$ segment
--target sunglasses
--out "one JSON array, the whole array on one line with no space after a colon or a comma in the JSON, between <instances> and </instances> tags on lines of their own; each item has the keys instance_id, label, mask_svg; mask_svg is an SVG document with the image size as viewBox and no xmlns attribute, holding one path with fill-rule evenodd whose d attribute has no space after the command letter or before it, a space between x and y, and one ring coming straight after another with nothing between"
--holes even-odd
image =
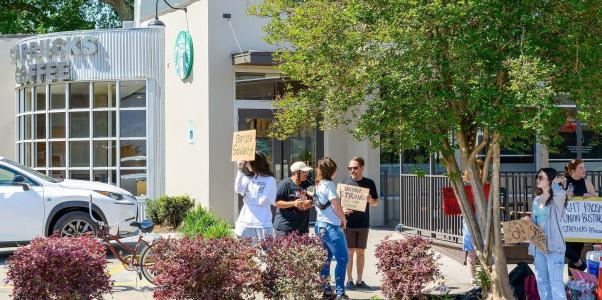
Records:
<instances>
[{"instance_id":1,"label":"sunglasses","mask_svg":"<svg viewBox=\"0 0 602 300\"><path fill-rule=\"evenodd\" d=\"M547 177L542 177L544 176L540 175L536 177L538 180L543 180L541 181L545 180L549 180L548 179Z\"/></svg>"},{"instance_id":2,"label":"sunglasses","mask_svg":"<svg viewBox=\"0 0 602 300\"><path fill-rule=\"evenodd\" d=\"M351 171L353 170L354 171L358 170L360 167L356 167L358 166L354 167L348 167L348 170Z\"/></svg>"}]
</instances>

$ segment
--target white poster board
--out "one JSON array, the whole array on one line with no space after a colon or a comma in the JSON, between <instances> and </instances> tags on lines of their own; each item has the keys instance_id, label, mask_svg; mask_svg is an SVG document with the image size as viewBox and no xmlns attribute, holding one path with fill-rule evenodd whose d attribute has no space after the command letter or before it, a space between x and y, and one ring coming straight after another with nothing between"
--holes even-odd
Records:
<instances>
[{"instance_id":1,"label":"white poster board","mask_svg":"<svg viewBox=\"0 0 602 300\"><path fill-rule=\"evenodd\" d=\"M590 197L586 198L580 197L571 197L566 206L566 211L560 222L560 226L565 242L573 242L602 243L602 197Z\"/></svg>"}]
</instances>

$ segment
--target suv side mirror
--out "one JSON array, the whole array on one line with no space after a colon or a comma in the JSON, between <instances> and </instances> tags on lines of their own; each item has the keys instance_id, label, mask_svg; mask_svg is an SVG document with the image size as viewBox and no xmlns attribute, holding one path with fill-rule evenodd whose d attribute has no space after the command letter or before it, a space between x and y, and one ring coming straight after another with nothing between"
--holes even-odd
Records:
<instances>
[{"instance_id":1,"label":"suv side mirror","mask_svg":"<svg viewBox=\"0 0 602 300\"><path fill-rule=\"evenodd\" d=\"M20 186L22 187L24 191L26 191L30 190L30 187L26 180L24 176L20 175L16 175L13 179L12 184L14 186Z\"/></svg>"}]
</instances>

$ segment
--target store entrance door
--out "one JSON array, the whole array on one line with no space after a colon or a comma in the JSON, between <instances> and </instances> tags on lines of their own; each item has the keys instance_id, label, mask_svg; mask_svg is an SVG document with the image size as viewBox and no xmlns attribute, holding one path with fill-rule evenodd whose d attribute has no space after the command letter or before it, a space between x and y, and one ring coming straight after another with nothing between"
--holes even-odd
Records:
<instances>
[{"instance_id":1,"label":"store entrance door","mask_svg":"<svg viewBox=\"0 0 602 300\"><path fill-rule=\"evenodd\" d=\"M272 139L269 135L274 117L272 109L238 109L238 131L256 129L257 131L257 144L256 149L265 155L270 163L277 181L290 176L290 165L297 161L303 161L314 168L318 160L323 157L324 150L324 139L323 132L316 128L307 128L300 131L294 135L283 141ZM243 204L240 196L239 199L239 211ZM309 177L313 181L314 176L313 172Z\"/></svg>"}]
</instances>

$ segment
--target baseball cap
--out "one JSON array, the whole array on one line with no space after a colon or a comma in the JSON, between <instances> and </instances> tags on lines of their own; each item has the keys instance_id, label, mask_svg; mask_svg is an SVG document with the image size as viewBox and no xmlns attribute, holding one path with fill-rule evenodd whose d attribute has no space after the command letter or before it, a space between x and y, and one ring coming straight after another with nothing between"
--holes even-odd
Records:
<instances>
[{"instance_id":1,"label":"baseball cap","mask_svg":"<svg viewBox=\"0 0 602 300\"><path fill-rule=\"evenodd\" d=\"M307 166L307 164L301 161L300 161L293 163L290 167L290 171L293 173L299 171L311 171L312 169L311 167Z\"/></svg>"}]
</instances>

